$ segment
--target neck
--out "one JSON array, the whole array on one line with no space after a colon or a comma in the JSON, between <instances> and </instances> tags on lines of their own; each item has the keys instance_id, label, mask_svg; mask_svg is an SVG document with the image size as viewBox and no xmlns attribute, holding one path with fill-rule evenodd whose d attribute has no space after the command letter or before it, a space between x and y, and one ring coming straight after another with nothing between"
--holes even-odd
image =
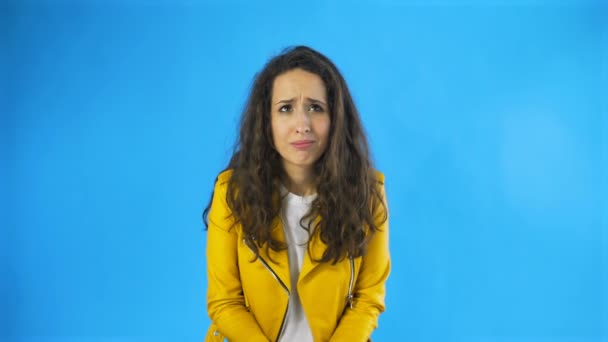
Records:
<instances>
[{"instance_id":1,"label":"neck","mask_svg":"<svg viewBox=\"0 0 608 342\"><path fill-rule=\"evenodd\" d=\"M316 191L316 187L314 183L314 173L312 168L308 168L289 166L284 165L284 171L285 175L284 184L288 191L299 196L305 196L314 194Z\"/></svg>"}]
</instances>

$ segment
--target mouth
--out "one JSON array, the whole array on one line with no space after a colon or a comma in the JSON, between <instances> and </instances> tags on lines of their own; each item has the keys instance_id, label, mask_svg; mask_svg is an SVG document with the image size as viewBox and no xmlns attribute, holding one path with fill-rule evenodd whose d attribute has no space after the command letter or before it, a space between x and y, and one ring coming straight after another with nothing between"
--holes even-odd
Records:
<instances>
[{"instance_id":1,"label":"mouth","mask_svg":"<svg viewBox=\"0 0 608 342\"><path fill-rule=\"evenodd\" d=\"M312 140L299 140L301 141L296 141L291 143L292 146L299 150L305 150L311 147L314 143L314 141Z\"/></svg>"}]
</instances>

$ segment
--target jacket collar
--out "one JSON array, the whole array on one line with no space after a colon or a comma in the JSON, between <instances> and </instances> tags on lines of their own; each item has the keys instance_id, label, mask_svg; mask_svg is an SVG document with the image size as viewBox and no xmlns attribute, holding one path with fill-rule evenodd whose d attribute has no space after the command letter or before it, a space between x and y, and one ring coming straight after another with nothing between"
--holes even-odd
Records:
<instances>
[{"instance_id":1,"label":"jacket collar","mask_svg":"<svg viewBox=\"0 0 608 342\"><path fill-rule=\"evenodd\" d=\"M309 244L310 246L306 248L305 255L299 277L299 280L303 279L312 273L321 263L312 260L320 260L328 246L322 241L321 242L319 231L314 231ZM275 251L269 249L270 258L275 262L270 261L274 270L283 282L291 290L293 285L290 280L290 274L288 254L287 250ZM273 228L271 232L272 238L282 243L286 243L282 220L280 218L276 218L273 222ZM316 217L314 224L315 225L319 222L320 218ZM262 248L260 252L262 256L265 252Z\"/></svg>"}]
</instances>

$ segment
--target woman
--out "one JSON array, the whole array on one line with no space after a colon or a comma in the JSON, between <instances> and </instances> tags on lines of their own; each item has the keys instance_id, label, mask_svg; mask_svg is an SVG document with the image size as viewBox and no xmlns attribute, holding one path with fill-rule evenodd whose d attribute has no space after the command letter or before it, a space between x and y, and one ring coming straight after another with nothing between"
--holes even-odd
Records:
<instances>
[{"instance_id":1,"label":"woman","mask_svg":"<svg viewBox=\"0 0 608 342\"><path fill-rule=\"evenodd\" d=\"M287 50L270 60L256 77L240 123L240 135L228 168L218 176L211 201L203 214L207 225L208 311L212 323L205 341L367 341L377 325L378 316L384 309L385 282L390 270L388 243L388 213L384 194L383 175L372 168L366 138L356 109L343 77L328 58L308 47L299 46Z\"/></svg>"}]
</instances>

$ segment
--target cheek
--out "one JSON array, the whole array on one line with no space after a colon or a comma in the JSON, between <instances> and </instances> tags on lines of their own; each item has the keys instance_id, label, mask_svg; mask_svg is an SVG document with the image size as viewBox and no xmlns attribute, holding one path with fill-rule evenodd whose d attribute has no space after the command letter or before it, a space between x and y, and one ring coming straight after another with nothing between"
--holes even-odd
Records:
<instances>
[{"instance_id":1,"label":"cheek","mask_svg":"<svg viewBox=\"0 0 608 342\"><path fill-rule=\"evenodd\" d=\"M271 127L272 137L275 144L275 146L286 136L287 132L287 126L279 120L275 119L271 120Z\"/></svg>"},{"instance_id":2,"label":"cheek","mask_svg":"<svg viewBox=\"0 0 608 342\"><path fill-rule=\"evenodd\" d=\"M325 144L327 143L330 127L330 121L329 117L327 117L320 120L318 121L316 127L315 131L317 132L318 136L324 143Z\"/></svg>"}]
</instances>

